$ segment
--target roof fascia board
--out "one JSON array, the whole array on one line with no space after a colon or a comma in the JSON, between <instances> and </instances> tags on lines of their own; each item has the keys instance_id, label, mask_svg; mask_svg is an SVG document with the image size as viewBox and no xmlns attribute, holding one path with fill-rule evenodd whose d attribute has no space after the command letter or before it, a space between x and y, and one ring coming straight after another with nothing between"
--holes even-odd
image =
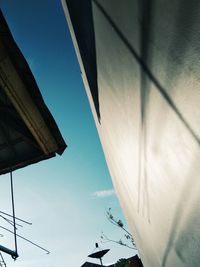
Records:
<instances>
[{"instance_id":1,"label":"roof fascia board","mask_svg":"<svg viewBox=\"0 0 200 267\"><path fill-rule=\"evenodd\" d=\"M88 80L87 77L84 66L81 56L78 43L76 37L73 26L70 16L68 8L66 2L68 1L66 0L61 0L62 5L69 29L71 36L72 40L75 50L79 65L81 70L81 74L83 82L87 96L89 100L91 111L92 109L92 114L94 118L96 125L100 124L99 123L96 111L91 93ZM97 129L98 131L98 126Z\"/></svg>"},{"instance_id":2,"label":"roof fascia board","mask_svg":"<svg viewBox=\"0 0 200 267\"><path fill-rule=\"evenodd\" d=\"M29 129L35 139L43 152L47 155L58 150L58 146L53 136L49 130L37 107L32 100L26 88L11 61L8 56L0 54L0 85L8 97L24 122Z\"/></svg>"}]
</instances>

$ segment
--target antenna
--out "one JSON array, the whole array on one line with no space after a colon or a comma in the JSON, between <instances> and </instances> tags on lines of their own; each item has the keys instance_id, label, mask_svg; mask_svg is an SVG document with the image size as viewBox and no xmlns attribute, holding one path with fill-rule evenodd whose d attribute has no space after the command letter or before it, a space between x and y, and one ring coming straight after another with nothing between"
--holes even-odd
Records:
<instances>
[{"instance_id":1,"label":"antenna","mask_svg":"<svg viewBox=\"0 0 200 267\"><path fill-rule=\"evenodd\" d=\"M12 250L1 245L0 246L0 267L2 266L6 266L2 256L1 251L8 254L15 260L18 258L17 247L17 237L19 237L25 241L28 242L44 251L48 254L50 253L48 250L35 243L28 239L18 234L17 233L17 226L23 227L23 225L17 223L16 220L29 225L31 225L33 224L29 222L21 219L15 216L14 198L13 181L12 176L12 172L10 172L11 188L12 209L12 215L7 213L0 210L0 218L4 219L7 223L13 226L13 231L9 230L9 229L4 227L0 225L0 228L13 234L14 235L15 249L16 250ZM13 219L9 219L6 217L9 217ZM1 233L0 236L3 236Z\"/></svg>"},{"instance_id":2,"label":"antenna","mask_svg":"<svg viewBox=\"0 0 200 267\"><path fill-rule=\"evenodd\" d=\"M102 257L111 249L103 249L105 250L100 250L89 255L88 256L88 257L95 258L99 259L102 266L103 266L102 259ZM95 246L98 250L99 248L98 243L95 243Z\"/></svg>"},{"instance_id":3,"label":"antenna","mask_svg":"<svg viewBox=\"0 0 200 267\"><path fill-rule=\"evenodd\" d=\"M0 253L0 267L7 267L1 252Z\"/></svg>"}]
</instances>

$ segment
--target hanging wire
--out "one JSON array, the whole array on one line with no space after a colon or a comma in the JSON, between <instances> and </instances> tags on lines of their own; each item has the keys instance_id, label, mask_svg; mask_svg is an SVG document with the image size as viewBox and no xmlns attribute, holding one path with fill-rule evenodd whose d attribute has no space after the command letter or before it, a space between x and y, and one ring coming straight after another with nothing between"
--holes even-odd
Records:
<instances>
[{"instance_id":1,"label":"hanging wire","mask_svg":"<svg viewBox=\"0 0 200 267\"><path fill-rule=\"evenodd\" d=\"M16 230L17 230L16 226L15 213L14 198L13 182L12 171L10 173L11 191L12 203L13 219L14 235L15 245L15 249L16 255L18 255L17 250L17 235Z\"/></svg>"}]
</instances>

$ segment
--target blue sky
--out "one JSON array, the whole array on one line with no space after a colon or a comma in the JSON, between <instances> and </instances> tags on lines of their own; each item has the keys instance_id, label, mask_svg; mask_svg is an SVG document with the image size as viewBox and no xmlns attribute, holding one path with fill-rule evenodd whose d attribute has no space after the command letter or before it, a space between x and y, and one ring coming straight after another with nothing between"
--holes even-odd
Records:
<instances>
[{"instance_id":1,"label":"blue sky","mask_svg":"<svg viewBox=\"0 0 200 267\"><path fill-rule=\"evenodd\" d=\"M113 191L112 183L107 168L102 150L81 78L79 68L60 1L56 0L28 0L1 0L0 5L14 37L30 66L46 103L54 117L68 146L63 155L25 168L14 172L16 208L16 216L32 221L34 226L24 226L19 233L50 250L52 254L48 255L23 241L19 240L19 258L15 263L8 255L4 255L8 266L31 267L54 267L58 266L79 267L87 260L87 255L93 251L95 242L99 241L102 230L111 237L118 239L121 235L120 231L108 222L105 217L105 210L111 206L115 215L124 220L118 201ZM107 243L99 245L103 248L112 248L105 258L105 262L113 262L122 257L127 257L133 254L131 250ZM1 197L1 210L9 212L11 211L8 175L2 175L0 179ZM13 248L13 237L2 230L4 237L0 239L1 244Z\"/></svg>"}]
</instances>

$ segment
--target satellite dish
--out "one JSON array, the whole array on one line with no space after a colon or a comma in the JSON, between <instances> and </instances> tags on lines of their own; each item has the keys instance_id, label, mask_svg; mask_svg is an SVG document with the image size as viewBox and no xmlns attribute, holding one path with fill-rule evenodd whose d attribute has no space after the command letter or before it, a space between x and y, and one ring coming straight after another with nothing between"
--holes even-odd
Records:
<instances>
[{"instance_id":1,"label":"satellite dish","mask_svg":"<svg viewBox=\"0 0 200 267\"><path fill-rule=\"evenodd\" d=\"M89 255L88 256L88 257L95 258L99 259L103 257L110 249L104 249L106 250L101 250L97 252L93 253Z\"/></svg>"},{"instance_id":2,"label":"satellite dish","mask_svg":"<svg viewBox=\"0 0 200 267\"><path fill-rule=\"evenodd\" d=\"M100 250L89 255L88 256L88 257L93 258L99 259L101 263L102 267L103 266L102 261L102 257L111 249L103 249L105 250ZM95 244L97 249L98 247L99 249L98 243Z\"/></svg>"}]
</instances>

